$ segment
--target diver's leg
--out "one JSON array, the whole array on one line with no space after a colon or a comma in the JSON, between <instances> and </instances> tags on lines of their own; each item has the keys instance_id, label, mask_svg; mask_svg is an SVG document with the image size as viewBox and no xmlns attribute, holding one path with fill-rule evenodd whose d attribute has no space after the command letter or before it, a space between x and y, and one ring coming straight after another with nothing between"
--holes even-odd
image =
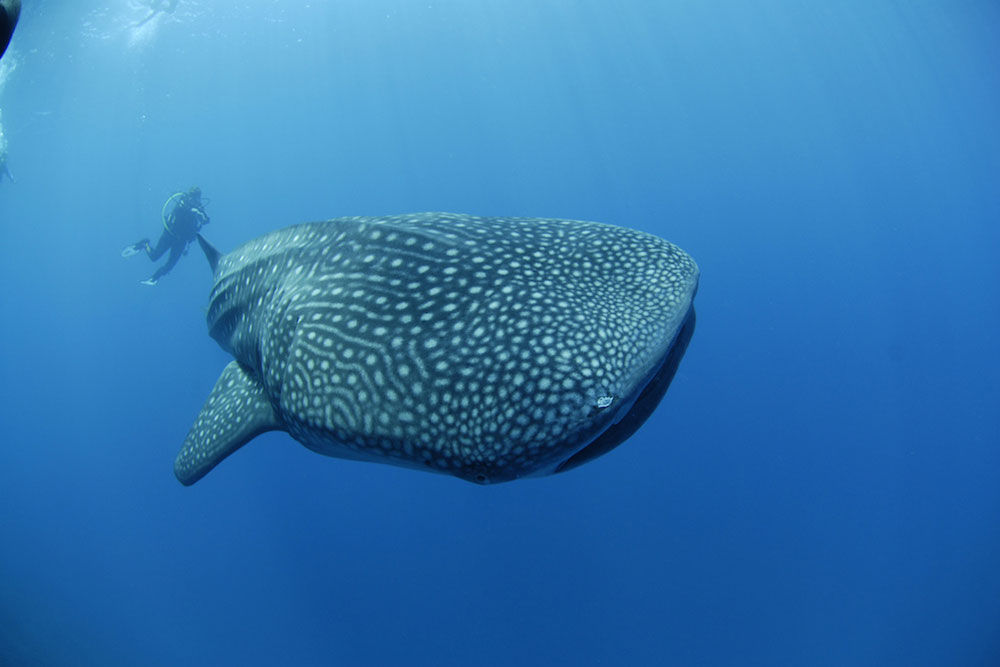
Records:
<instances>
[{"instance_id":1,"label":"diver's leg","mask_svg":"<svg viewBox=\"0 0 1000 667\"><path fill-rule=\"evenodd\" d=\"M166 263L155 271L151 278L154 282L159 280L162 276L167 274L177 263L183 253L185 244L179 243L170 247L170 253Z\"/></svg>"},{"instance_id":2,"label":"diver's leg","mask_svg":"<svg viewBox=\"0 0 1000 667\"><path fill-rule=\"evenodd\" d=\"M161 235L154 249L147 241L146 248L147 253L151 261L157 261L171 246L172 237L165 230Z\"/></svg>"}]
</instances>

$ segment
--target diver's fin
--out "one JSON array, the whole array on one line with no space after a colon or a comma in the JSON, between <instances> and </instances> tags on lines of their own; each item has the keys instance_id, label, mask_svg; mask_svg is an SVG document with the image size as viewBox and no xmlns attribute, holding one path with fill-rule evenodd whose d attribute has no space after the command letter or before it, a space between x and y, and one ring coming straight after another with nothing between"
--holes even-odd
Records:
<instances>
[{"instance_id":1,"label":"diver's fin","mask_svg":"<svg viewBox=\"0 0 1000 667\"><path fill-rule=\"evenodd\" d=\"M221 253L215 248L199 233L197 236L199 243L209 263L213 273L216 271L221 255Z\"/></svg>"},{"instance_id":2,"label":"diver's fin","mask_svg":"<svg viewBox=\"0 0 1000 667\"><path fill-rule=\"evenodd\" d=\"M178 480L185 485L193 484L206 474L226 457L258 435L264 432L283 428L270 402L265 395L262 385L238 362L232 360L224 370L195 421L174 463L174 471Z\"/></svg>"},{"instance_id":3,"label":"diver's fin","mask_svg":"<svg viewBox=\"0 0 1000 667\"><path fill-rule=\"evenodd\" d=\"M149 239L142 239L121 249L121 255L124 259L135 255L149 248Z\"/></svg>"}]
</instances>

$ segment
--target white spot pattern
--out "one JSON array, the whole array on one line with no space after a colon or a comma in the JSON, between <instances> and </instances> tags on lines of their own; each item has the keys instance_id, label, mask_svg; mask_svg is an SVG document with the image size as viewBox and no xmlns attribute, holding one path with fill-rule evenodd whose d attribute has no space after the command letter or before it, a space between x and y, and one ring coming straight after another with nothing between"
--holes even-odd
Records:
<instances>
[{"instance_id":1,"label":"white spot pattern","mask_svg":"<svg viewBox=\"0 0 1000 667\"><path fill-rule=\"evenodd\" d=\"M381 461L437 470L480 482L510 479L552 468L590 442L611 424L619 405L629 404L662 362L691 307L699 276L695 262L675 245L646 233L599 223L531 218L486 218L454 214L432 213L378 218L345 218L290 227L253 240L221 258L207 316L211 335L258 379L287 432L313 450L330 455Z\"/></svg>"}]
</instances>

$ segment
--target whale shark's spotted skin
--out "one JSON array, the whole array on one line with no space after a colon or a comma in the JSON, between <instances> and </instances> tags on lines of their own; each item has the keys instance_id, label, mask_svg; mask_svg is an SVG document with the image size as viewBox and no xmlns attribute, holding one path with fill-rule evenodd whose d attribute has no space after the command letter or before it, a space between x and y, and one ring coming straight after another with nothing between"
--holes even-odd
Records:
<instances>
[{"instance_id":1,"label":"whale shark's spotted skin","mask_svg":"<svg viewBox=\"0 0 1000 667\"><path fill-rule=\"evenodd\" d=\"M438 212L387 217L354 217L293 226L253 240L222 257L203 242L216 276L208 313L209 333L236 358L226 369L191 430L175 464L175 474L185 485L196 482L223 458L262 431L283 429L312 450L331 456L384 462L442 472L480 483L495 482L572 467L610 449L629 436L652 411L667 388L694 327L692 301L699 281L696 263L675 245L646 233L598 223L534 218L487 218Z\"/></svg>"}]
</instances>

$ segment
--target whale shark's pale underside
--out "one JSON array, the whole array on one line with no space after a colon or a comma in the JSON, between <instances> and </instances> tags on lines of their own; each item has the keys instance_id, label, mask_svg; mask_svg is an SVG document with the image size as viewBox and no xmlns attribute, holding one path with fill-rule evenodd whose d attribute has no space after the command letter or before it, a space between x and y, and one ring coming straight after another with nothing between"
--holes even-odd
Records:
<instances>
[{"instance_id":1,"label":"whale shark's pale underside","mask_svg":"<svg viewBox=\"0 0 1000 667\"><path fill-rule=\"evenodd\" d=\"M207 318L211 336L233 355L193 425L175 462L175 475L185 485L193 484L231 453L262 432L281 429L315 452L336 457L382 462L445 473L483 484L566 470L608 451L630 436L653 411L669 385L693 331L698 269L692 258L671 243L646 233L594 222L426 213L386 217L353 217L293 226L262 236L223 256L199 237L215 274Z\"/></svg>"}]
</instances>

